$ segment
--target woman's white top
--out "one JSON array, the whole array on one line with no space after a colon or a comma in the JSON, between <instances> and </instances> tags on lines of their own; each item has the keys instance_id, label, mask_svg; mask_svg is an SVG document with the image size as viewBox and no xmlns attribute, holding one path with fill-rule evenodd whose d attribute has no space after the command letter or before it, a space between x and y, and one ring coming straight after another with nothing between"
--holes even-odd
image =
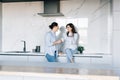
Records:
<instances>
[{"instance_id":1,"label":"woman's white top","mask_svg":"<svg viewBox=\"0 0 120 80\"><path fill-rule=\"evenodd\" d=\"M64 49L69 48L73 50L77 49L79 36L78 37L78 33L74 33L74 36L69 37L68 35L67 37L67 34L63 34L65 35L63 36L62 40L64 43L64 48L66 48ZM70 35L72 34L68 34L69 35Z\"/></svg>"},{"instance_id":2,"label":"woman's white top","mask_svg":"<svg viewBox=\"0 0 120 80\"><path fill-rule=\"evenodd\" d=\"M47 53L51 55L54 55L55 51L57 51L57 46L53 45L53 42L56 41L56 34L54 32L50 31L46 33L45 40L45 51L46 55Z\"/></svg>"}]
</instances>

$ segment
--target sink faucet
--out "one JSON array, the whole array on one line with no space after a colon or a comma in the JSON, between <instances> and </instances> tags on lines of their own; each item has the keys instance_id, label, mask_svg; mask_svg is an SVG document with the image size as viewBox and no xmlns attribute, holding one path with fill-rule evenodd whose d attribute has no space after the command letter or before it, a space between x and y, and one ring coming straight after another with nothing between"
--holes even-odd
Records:
<instances>
[{"instance_id":1,"label":"sink faucet","mask_svg":"<svg viewBox=\"0 0 120 80\"><path fill-rule=\"evenodd\" d=\"M26 52L26 41L22 40L21 42L24 42L23 52Z\"/></svg>"}]
</instances>

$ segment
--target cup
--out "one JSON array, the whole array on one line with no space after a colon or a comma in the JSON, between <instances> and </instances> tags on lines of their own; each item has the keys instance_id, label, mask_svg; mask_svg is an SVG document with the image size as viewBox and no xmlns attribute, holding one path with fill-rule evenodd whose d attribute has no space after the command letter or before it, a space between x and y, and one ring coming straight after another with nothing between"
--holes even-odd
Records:
<instances>
[{"instance_id":1,"label":"cup","mask_svg":"<svg viewBox=\"0 0 120 80\"><path fill-rule=\"evenodd\" d=\"M36 52L40 52L40 46L36 46Z\"/></svg>"}]
</instances>

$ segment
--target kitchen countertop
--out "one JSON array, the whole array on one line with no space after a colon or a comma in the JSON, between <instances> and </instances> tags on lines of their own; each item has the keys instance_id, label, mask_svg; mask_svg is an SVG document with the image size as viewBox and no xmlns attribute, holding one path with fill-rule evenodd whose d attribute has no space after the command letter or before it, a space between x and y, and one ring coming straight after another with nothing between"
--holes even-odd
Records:
<instances>
[{"instance_id":1,"label":"kitchen countertop","mask_svg":"<svg viewBox=\"0 0 120 80\"><path fill-rule=\"evenodd\" d=\"M45 56L45 53L44 52L38 53L28 52L30 53L12 53L0 52L0 55L9 55L22 56ZM104 55L109 55L107 54L98 53L94 54L90 53L92 54L88 53L84 53L82 54L75 54L72 56L77 57L96 57L100 58ZM62 57L66 56L66 54L61 54L58 56Z\"/></svg>"}]
</instances>

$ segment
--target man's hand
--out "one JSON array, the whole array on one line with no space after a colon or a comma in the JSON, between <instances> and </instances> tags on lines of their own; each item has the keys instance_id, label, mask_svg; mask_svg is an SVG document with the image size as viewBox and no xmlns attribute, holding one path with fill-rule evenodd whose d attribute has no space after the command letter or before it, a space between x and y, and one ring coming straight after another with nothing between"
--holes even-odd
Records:
<instances>
[{"instance_id":1,"label":"man's hand","mask_svg":"<svg viewBox=\"0 0 120 80\"><path fill-rule=\"evenodd\" d=\"M54 42L53 45L56 45L62 43L62 40L58 40Z\"/></svg>"}]
</instances>

